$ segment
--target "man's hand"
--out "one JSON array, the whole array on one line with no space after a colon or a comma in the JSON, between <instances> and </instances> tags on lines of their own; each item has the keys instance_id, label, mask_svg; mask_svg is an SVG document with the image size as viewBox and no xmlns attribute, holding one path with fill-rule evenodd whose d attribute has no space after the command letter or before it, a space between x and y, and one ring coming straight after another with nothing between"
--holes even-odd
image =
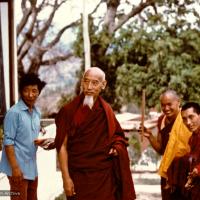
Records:
<instances>
[{"instance_id":1,"label":"man's hand","mask_svg":"<svg viewBox=\"0 0 200 200\"><path fill-rule=\"evenodd\" d=\"M18 167L16 167L12 169L12 177L11 178L13 182L18 183L22 180L23 180L23 174L20 168Z\"/></svg>"},{"instance_id":2,"label":"man's hand","mask_svg":"<svg viewBox=\"0 0 200 200\"><path fill-rule=\"evenodd\" d=\"M194 177L198 176L198 169L196 168L195 167L191 173L190 173L192 177Z\"/></svg>"},{"instance_id":3,"label":"man's hand","mask_svg":"<svg viewBox=\"0 0 200 200\"><path fill-rule=\"evenodd\" d=\"M143 136L149 139L152 135L151 129L149 129L145 127L144 126L144 131L142 134L142 127L141 124L138 130L138 131L140 134L141 136L143 133Z\"/></svg>"},{"instance_id":4,"label":"man's hand","mask_svg":"<svg viewBox=\"0 0 200 200\"><path fill-rule=\"evenodd\" d=\"M109 155L114 156L118 156L118 153L116 149L115 148L111 148L109 152Z\"/></svg>"},{"instance_id":5,"label":"man's hand","mask_svg":"<svg viewBox=\"0 0 200 200\"><path fill-rule=\"evenodd\" d=\"M75 191L74 184L71 178L63 178L63 186L66 196L72 196L76 195Z\"/></svg>"},{"instance_id":6,"label":"man's hand","mask_svg":"<svg viewBox=\"0 0 200 200\"><path fill-rule=\"evenodd\" d=\"M47 139L43 139L45 140L40 144L37 145L39 146L46 150L50 150L55 148L55 142L54 144L55 139L53 138L45 138Z\"/></svg>"}]
</instances>

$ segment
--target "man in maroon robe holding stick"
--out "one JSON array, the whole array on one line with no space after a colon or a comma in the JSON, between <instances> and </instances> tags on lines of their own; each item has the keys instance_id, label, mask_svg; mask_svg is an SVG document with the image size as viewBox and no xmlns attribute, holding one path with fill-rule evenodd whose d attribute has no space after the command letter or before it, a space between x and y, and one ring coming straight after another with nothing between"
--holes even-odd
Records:
<instances>
[{"instance_id":1,"label":"man in maroon robe holding stick","mask_svg":"<svg viewBox=\"0 0 200 200\"><path fill-rule=\"evenodd\" d=\"M149 141L154 150L161 155L163 155L166 149L167 145L169 141L169 136L176 119L180 111L180 98L176 92L176 91L170 89L165 90L160 96L160 103L163 114L159 117L157 127L158 129L157 136L154 136L151 130L144 127L144 137L146 137ZM161 178L161 192L162 200L183 200L182 198L182 194L180 190L180 188L176 187L168 187L167 180L166 178L162 177ZM139 131L141 134L141 129ZM172 179L171 177L167 178ZM168 176L172 175L168 174Z\"/></svg>"},{"instance_id":2,"label":"man in maroon robe holding stick","mask_svg":"<svg viewBox=\"0 0 200 200\"><path fill-rule=\"evenodd\" d=\"M68 200L134 200L136 197L129 164L129 160L127 150L127 141L121 128L109 104L102 99L99 95L101 91L105 89L106 85L105 74L100 68L92 67L86 71L82 79L81 84L82 94L74 99L72 102L64 106L59 112L56 118L56 125L57 129L56 134L55 143L58 154L58 158L63 180L63 186Z\"/></svg>"}]
</instances>

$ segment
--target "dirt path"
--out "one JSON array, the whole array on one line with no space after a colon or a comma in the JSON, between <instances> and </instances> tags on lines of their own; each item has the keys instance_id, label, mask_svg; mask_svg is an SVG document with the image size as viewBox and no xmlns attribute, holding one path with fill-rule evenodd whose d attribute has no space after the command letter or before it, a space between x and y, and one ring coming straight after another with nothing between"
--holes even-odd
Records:
<instances>
[{"instance_id":1,"label":"dirt path","mask_svg":"<svg viewBox=\"0 0 200 200\"><path fill-rule=\"evenodd\" d=\"M148 173L134 174L133 172L133 177L134 181L135 189L137 197L137 200L161 200L160 187L160 177L155 173Z\"/></svg>"}]
</instances>

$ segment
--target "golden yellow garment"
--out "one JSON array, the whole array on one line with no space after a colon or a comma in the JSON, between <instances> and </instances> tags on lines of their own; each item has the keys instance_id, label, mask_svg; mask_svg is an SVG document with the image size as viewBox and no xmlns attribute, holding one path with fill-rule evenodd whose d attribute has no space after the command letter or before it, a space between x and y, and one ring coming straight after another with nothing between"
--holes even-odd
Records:
<instances>
[{"instance_id":1,"label":"golden yellow garment","mask_svg":"<svg viewBox=\"0 0 200 200\"><path fill-rule=\"evenodd\" d=\"M190 151L190 148L188 144L189 139L192 133L190 132L184 124L181 116L181 112L180 111L174 123L171 131L169 135L169 140L166 147L164 154L162 158L158 173L161 176L165 178L167 178L167 171L170 165L175 157L180 157L184 155Z\"/></svg>"}]
</instances>

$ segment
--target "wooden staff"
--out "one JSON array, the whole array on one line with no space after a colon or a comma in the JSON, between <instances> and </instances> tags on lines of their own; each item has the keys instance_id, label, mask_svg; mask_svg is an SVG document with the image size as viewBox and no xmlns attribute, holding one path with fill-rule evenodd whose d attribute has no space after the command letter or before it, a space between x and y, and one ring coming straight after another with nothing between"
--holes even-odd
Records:
<instances>
[{"instance_id":1,"label":"wooden staff","mask_svg":"<svg viewBox=\"0 0 200 200\"><path fill-rule=\"evenodd\" d=\"M142 92L142 97L141 112L141 142L143 142L144 131L144 127L145 113L145 89L143 89Z\"/></svg>"}]
</instances>

